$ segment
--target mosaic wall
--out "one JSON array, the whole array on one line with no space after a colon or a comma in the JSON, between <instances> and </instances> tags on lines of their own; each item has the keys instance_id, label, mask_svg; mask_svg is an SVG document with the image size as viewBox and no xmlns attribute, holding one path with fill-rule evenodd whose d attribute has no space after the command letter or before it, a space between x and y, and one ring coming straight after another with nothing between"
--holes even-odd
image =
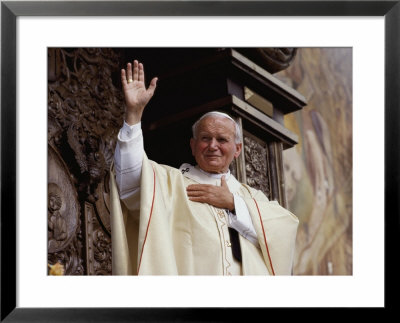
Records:
<instances>
[{"instance_id":1,"label":"mosaic wall","mask_svg":"<svg viewBox=\"0 0 400 323\"><path fill-rule=\"evenodd\" d=\"M285 126L299 135L299 145L283 152L288 208L299 217L300 224L297 236L294 275L352 275L352 48L304 48L299 50L296 58L289 68L274 75L305 96L309 104L301 111L285 116Z\"/></svg>"}]
</instances>

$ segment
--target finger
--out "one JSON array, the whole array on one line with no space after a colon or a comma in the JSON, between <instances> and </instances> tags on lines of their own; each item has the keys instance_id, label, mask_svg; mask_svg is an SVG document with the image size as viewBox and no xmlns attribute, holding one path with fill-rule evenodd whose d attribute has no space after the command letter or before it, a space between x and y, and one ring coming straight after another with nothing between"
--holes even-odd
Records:
<instances>
[{"instance_id":1,"label":"finger","mask_svg":"<svg viewBox=\"0 0 400 323\"><path fill-rule=\"evenodd\" d=\"M134 60L133 73L133 81L138 81L139 69L139 64L137 60Z\"/></svg>"},{"instance_id":2,"label":"finger","mask_svg":"<svg viewBox=\"0 0 400 323\"><path fill-rule=\"evenodd\" d=\"M196 196L197 195L204 195L205 193L205 192L201 190L189 189L191 190L187 190L187 194L190 195Z\"/></svg>"},{"instance_id":3,"label":"finger","mask_svg":"<svg viewBox=\"0 0 400 323\"><path fill-rule=\"evenodd\" d=\"M187 188L188 191L208 191L210 189L211 185L203 184L191 184L193 185L189 185Z\"/></svg>"},{"instance_id":4,"label":"finger","mask_svg":"<svg viewBox=\"0 0 400 323\"><path fill-rule=\"evenodd\" d=\"M210 193L209 189L205 187L202 187L198 188L188 188L186 192L189 194L189 193L196 194L205 194Z\"/></svg>"},{"instance_id":5,"label":"finger","mask_svg":"<svg viewBox=\"0 0 400 323\"><path fill-rule=\"evenodd\" d=\"M188 191L187 194L189 197L196 197L205 196L205 192L201 191Z\"/></svg>"},{"instance_id":6,"label":"finger","mask_svg":"<svg viewBox=\"0 0 400 323\"><path fill-rule=\"evenodd\" d=\"M132 64L130 63L127 64L126 76L126 80L132 79Z\"/></svg>"},{"instance_id":7,"label":"finger","mask_svg":"<svg viewBox=\"0 0 400 323\"><path fill-rule=\"evenodd\" d=\"M121 69L121 82L123 86L126 86L127 84L126 72L125 69Z\"/></svg>"},{"instance_id":8,"label":"finger","mask_svg":"<svg viewBox=\"0 0 400 323\"><path fill-rule=\"evenodd\" d=\"M138 68L138 78L139 82L143 82L144 84L144 68L142 63L139 63Z\"/></svg>"},{"instance_id":9,"label":"finger","mask_svg":"<svg viewBox=\"0 0 400 323\"><path fill-rule=\"evenodd\" d=\"M153 96L154 93L157 85L158 78L156 77L154 78L153 78L151 82L147 91L150 96Z\"/></svg>"},{"instance_id":10,"label":"finger","mask_svg":"<svg viewBox=\"0 0 400 323\"><path fill-rule=\"evenodd\" d=\"M189 200L195 202L206 203L208 202L205 198L201 197L189 197Z\"/></svg>"}]
</instances>

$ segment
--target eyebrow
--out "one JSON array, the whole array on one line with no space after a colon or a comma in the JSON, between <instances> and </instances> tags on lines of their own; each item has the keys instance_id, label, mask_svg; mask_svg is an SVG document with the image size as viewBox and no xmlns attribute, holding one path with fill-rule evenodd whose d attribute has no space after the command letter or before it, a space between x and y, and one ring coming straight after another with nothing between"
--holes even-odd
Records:
<instances>
[{"instance_id":1,"label":"eyebrow","mask_svg":"<svg viewBox=\"0 0 400 323\"><path fill-rule=\"evenodd\" d=\"M219 134L214 137L218 138L229 139L229 138L234 139L234 134L224 133L223 134ZM198 137L202 137L206 136L213 137L214 135L208 132L200 131L197 135Z\"/></svg>"}]
</instances>

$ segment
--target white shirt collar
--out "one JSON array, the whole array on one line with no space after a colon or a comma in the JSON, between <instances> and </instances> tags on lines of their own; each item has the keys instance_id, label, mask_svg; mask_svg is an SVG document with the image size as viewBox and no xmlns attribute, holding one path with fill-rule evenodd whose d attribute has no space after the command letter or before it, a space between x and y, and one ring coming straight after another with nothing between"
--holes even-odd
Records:
<instances>
[{"instance_id":1,"label":"white shirt collar","mask_svg":"<svg viewBox=\"0 0 400 323\"><path fill-rule=\"evenodd\" d=\"M197 165L194 168L198 170L205 175L212 178L217 179L221 179L225 174L225 178L227 181L230 175L230 170L228 169L229 170L225 173L217 173L219 174L214 173L210 173L203 170Z\"/></svg>"},{"instance_id":2,"label":"white shirt collar","mask_svg":"<svg viewBox=\"0 0 400 323\"><path fill-rule=\"evenodd\" d=\"M201 169L197 166L193 166L187 163L183 163L179 169L185 177L189 178L201 184L207 184L221 186L221 177L225 175L225 179L232 192L237 190L240 186L240 184L231 173L229 169L226 174L217 174L209 173Z\"/></svg>"}]
</instances>

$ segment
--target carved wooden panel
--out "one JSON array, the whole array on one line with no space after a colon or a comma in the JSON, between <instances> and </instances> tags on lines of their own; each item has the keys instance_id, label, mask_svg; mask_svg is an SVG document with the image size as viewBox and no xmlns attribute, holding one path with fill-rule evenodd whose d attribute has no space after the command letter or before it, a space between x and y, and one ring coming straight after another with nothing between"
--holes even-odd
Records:
<instances>
[{"instance_id":1,"label":"carved wooden panel","mask_svg":"<svg viewBox=\"0 0 400 323\"><path fill-rule=\"evenodd\" d=\"M118 131L122 123L123 106L122 95L118 82L120 54L111 49L91 48L67 49L51 48L48 52L49 79L48 88L48 133L49 151L48 155L49 165L48 179L49 185L48 220L48 262L52 264L58 261L65 265L67 275L96 274L111 274L111 234L108 204L109 200L107 183Z\"/></svg>"},{"instance_id":2,"label":"carved wooden panel","mask_svg":"<svg viewBox=\"0 0 400 323\"><path fill-rule=\"evenodd\" d=\"M242 128L243 136L243 147L242 152L238 159L234 160L230 166L230 171L240 182L245 183L254 188L261 190L269 199L278 201L280 205L286 207L287 204L286 199L284 174L282 154L283 150L283 146L281 142L272 141L268 138L261 138L247 131Z\"/></svg>"},{"instance_id":3,"label":"carved wooden panel","mask_svg":"<svg viewBox=\"0 0 400 323\"><path fill-rule=\"evenodd\" d=\"M82 259L83 249L82 233L80 217L80 207L76 190L72 181L72 177L67 166L54 148L49 145L48 148L48 245L49 263L53 264L59 262L63 264L67 275L83 274L84 271Z\"/></svg>"},{"instance_id":4,"label":"carved wooden panel","mask_svg":"<svg viewBox=\"0 0 400 323\"><path fill-rule=\"evenodd\" d=\"M111 240L110 235L105 232L96 216L96 210L92 203L85 202L85 216L87 255L86 253L87 271L89 275L109 275L112 269L111 252ZM109 213L106 213L102 216L109 218Z\"/></svg>"},{"instance_id":5,"label":"carved wooden panel","mask_svg":"<svg viewBox=\"0 0 400 323\"><path fill-rule=\"evenodd\" d=\"M244 132L244 143L243 152L245 157L245 161L246 179L248 185L252 187L260 190L264 192L269 199L271 198L271 180L270 171L268 163L268 153L267 144L260 139L254 136L247 132Z\"/></svg>"}]
</instances>

